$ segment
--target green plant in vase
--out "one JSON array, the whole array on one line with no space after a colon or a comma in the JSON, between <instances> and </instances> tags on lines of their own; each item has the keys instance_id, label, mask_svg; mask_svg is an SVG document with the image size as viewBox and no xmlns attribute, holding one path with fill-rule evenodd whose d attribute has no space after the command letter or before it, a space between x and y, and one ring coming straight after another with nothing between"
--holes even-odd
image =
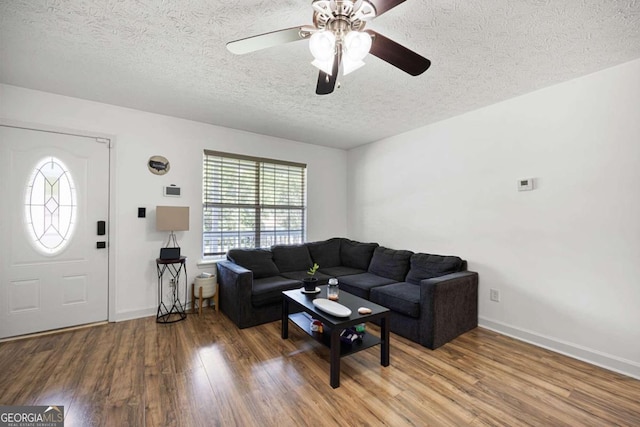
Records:
<instances>
[{"instance_id":1,"label":"green plant in vase","mask_svg":"<svg viewBox=\"0 0 640 427\"><path fill-rule=\"evenodd\" d=\"M316 290L316 285L318 280L315 276L316 273L320 266L316 263L314 263L307 272L307 274L311 277L308 277L303 280L304 284L304 289L308 292L312 292Z\"/></svg>"}]
</instances>

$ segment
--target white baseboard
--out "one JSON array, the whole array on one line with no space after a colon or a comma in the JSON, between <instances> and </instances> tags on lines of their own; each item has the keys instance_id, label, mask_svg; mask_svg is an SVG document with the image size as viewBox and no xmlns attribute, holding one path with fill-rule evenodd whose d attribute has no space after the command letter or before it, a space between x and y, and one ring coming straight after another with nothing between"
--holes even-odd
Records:
<instances>
[{"instance_id":1,"label":"white baseboard","mask_svg":"<svg viewBox=\"0 0 640 427\"><path fill-rule=\"evenodd\" d=\"M140 318L148 317L157 315L157 307L150 308L141 310L135 310L123 312L116 313L116 318L112 321L118 322L132 320ZM203 303L203 307L216 306L213 302L209 300L205 300ZM190 310L190 300L184 305L187 312Z\"/></svg>"},{"instance_id":2,"label":"white baseboard","mask_svg":"<svg viewBox=\"0 0 640 427\"><path fill-rule=\"evenodd\" d=\"M140 310L135 310L123 312L116 313L116 317L115 321L118 322L130 320L152 316L156 316L157 312L157 307L153 307L155 308L151 308Z\"/></svg>"},{"instance_id":3,"label":"white baseboard","mask_svg":"<svg viewBox=\"0 0 640 427\"><path fill-rule=\"evenodd\" d=\"M555 338L542 335L535 332L526 330L508 325L503 323L482 317L479 317L479 326L510 337L565 355L621 374L629 376L636 379L640 379L640 364L632 361L574 344L562 341Z\"/></svg>"}]
</instances>

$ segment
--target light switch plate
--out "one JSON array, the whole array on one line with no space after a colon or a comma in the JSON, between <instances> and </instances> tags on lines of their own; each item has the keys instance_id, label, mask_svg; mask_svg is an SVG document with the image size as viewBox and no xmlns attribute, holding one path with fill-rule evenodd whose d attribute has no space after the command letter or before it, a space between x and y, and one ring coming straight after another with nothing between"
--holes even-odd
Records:
<instances>
[{"instance_id":1,"label":"light switch plate","mask_svg":"<svg viewBox=\"0 0 640 427\"><path fill-rule=\"evenodd\" d=\"M534 189L533 182L533 178L526 178L518 180L518 191L530 191Z\"/></svg>"}]
</instances>

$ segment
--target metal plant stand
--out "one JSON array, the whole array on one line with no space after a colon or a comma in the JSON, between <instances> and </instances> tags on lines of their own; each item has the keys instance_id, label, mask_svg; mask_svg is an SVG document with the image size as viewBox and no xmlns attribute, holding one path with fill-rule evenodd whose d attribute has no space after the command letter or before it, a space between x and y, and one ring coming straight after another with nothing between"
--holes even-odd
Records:
<instances>
[{"instance_id":1,"label":"metal plant stand","mask_svg":"<svg viewBox=\"0 0 640 427\"><path fill-rule=\"evenodd\" d=\"M156 323L174 323L186 319L187 281L186 256L182 256L178 259L163 259L157 258L156 262L158 281L158 307L156 319ZM167 309L167 306L163 300L164 292L164 284L165 274L170 275L171 285L171 307ZM181 301L180 283L183 276L184 280L184 302Z\"/></svg>"}]
</instances>

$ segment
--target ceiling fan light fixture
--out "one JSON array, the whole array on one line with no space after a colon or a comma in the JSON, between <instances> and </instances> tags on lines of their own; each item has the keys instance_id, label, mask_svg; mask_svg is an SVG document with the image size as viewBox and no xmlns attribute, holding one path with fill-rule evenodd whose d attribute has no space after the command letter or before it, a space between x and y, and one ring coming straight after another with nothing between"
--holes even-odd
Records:
<instances>
[{"instance_id":1,"label":"ceiling fan light fixture","mask_svg":"<svg viewBox=\"0 0 640 427\"><path fill-rule=\"evenodd\" d=\"M321 61L317 59L315 59L310 63L315 67L329 75L332 75L334 58L332 56L330 59L325 61Z\"/></svg>"},{"instance_id":2,"label":"ceiling fan light fixture","mask_svg":"<svg viewBox=\"0 0 640 427\"><path fill-rule=\"evenodd\" d=\"M347 56L343 56L342 60L343 70L343 75L347 75L352 72L360 68L366 64L361 60L354 60L350 58Z\"/></svg>"},{"instance_id":3,"label":"ceiling fan light fixture","mask_svg":"<svg viewBox=\"0 0 640 427\"><path fill-rule=\"evenodd\" d=\"M318 31L311 35L309 42L309 48L314 58L319 61L323 62L333 58L335 52L336 36L330 31L322 30L324 31Z\"/></svg>"},{"instance_id":4,"label":"ceiling fan light fixture","mask_svg":"<svg viewBox=\"0 0 640 427\"><path fill-rule=\"evenodd\" d=\"M355 62L363 60L369 52L372 44L371 36L367 32L351 31L344 37L344 55Z\"/></svg>"},{"instance_id":5,"label":"ceiling fan light fixture","mask_svg":"<svg viewBox=\"0 0 640 427\"><path fill-rule=\"evenodd\" d=\"M432 61L372 30L364 30L367 22L385 13L407 0L312 0L313 18L313 25L287 28L237 40L227 43L227 49L234 54L243 54L301 40L308 40L310 51L313 57L312 65L320 69L316 87L316 95L326 95L332 93L335 87L339 85L338 78L342 75L348 74L364 65L364 59L369 53L412 76L418 76L430 67Z\"/></svg>"}]
</instances>

